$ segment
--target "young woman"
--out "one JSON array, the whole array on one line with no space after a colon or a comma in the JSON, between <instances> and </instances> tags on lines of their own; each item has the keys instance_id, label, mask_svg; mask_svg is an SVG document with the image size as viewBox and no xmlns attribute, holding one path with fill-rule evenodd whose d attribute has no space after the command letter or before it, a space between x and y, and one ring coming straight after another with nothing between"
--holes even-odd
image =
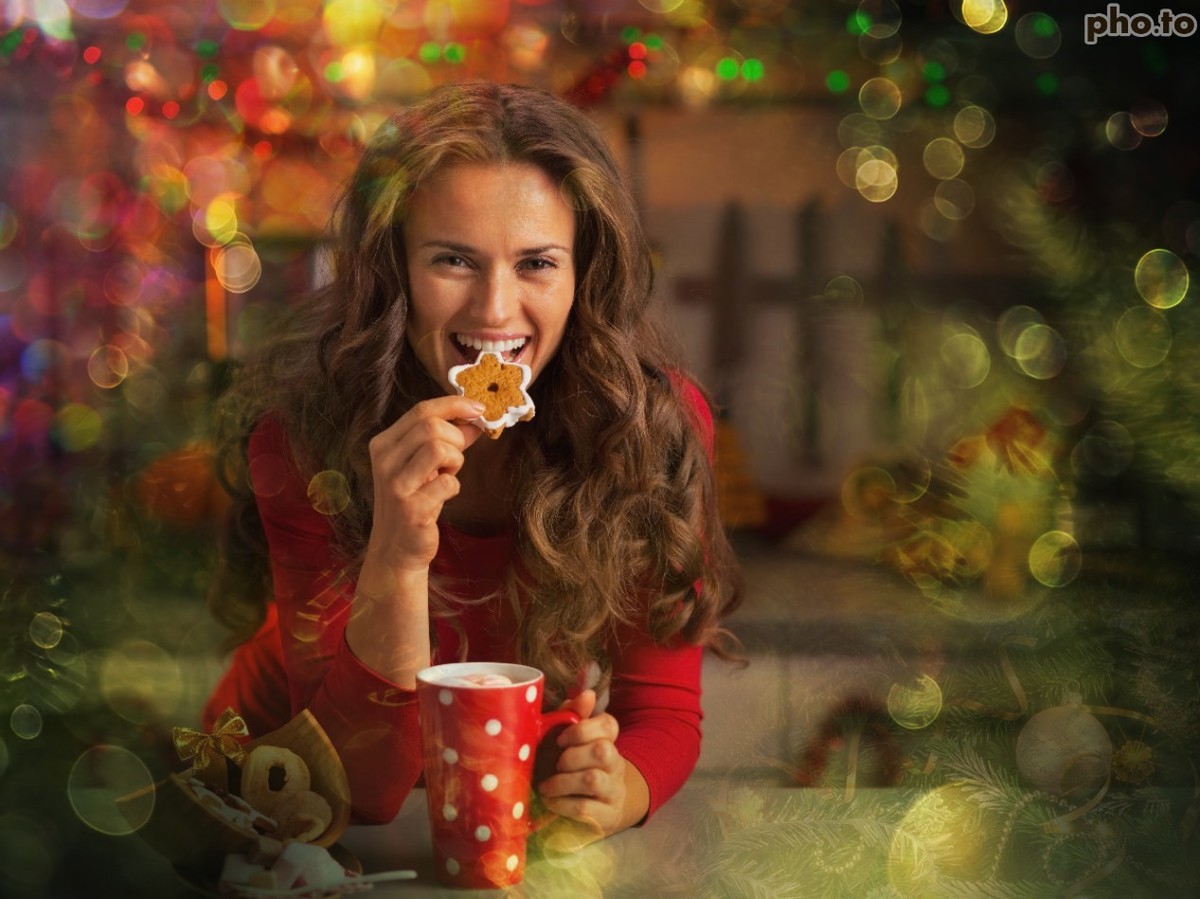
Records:
<instances>
[{"instance_id":1,"label":"young woman","mask_svg":"<svg viewBox=\"0 0 1200 899\"><path fill-rule=\"evenodd\" d=\"M561 734L556 769L536 786L546 808L606 836L643 820L682 786L697 761L700 741L700 667L706 646L722 653L719 619L737 603L735 564L714 507L711 412L649 319L653 266L630 194L601 136L584 114L543 91L474 82L444 87L386 122L367 148L334 216L332 281L298 309L293 321L237 380L218 416L222 471L234 495L212 597L215 613L244 639L205 709L206 726L230 706L260 735L309 708L329 735L348 772L357 821L390 821L422 772L414 674L431 663L467 659L524 662L545 671L549 690L583 718ZM530 367L536 415L491 439L480 439L480 406L453 394L448 368L473 361L483 349Z\"/></svg>"}]
</instances>

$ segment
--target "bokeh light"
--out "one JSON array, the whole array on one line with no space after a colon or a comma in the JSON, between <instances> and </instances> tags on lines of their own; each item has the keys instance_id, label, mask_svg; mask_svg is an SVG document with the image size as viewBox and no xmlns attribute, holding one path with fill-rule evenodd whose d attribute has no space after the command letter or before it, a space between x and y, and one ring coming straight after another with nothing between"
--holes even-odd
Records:
<instances>
[{"instance_id":1,"label":"bokeh light","mask_svg":"<svg viewBox=\"0 0 1200 899\"><path fill-rule=\"evenodd\" d=\"M1016 305L1005 310L998 319L996 330L999 343L1004 352L1011 357L1015 356L1017 352L1017 341L1024 330L1031 325L1041 325L1045 323L1045 319L1039 311L1027 305Z\"/></svg>"},{"instance_id":2,"label":"bokeh light","mask_svg":"<svg viewBox=\"0 0 1200 899\"><path fill-rule=\"evenodd\" d=\"M1062 371L1067 359L1067 347L1066 342L1057 330L1047 324L1031 323L1021 329L1014 343L1012 358L1018 369L1030 377L1040 380L1047 380L1056 376Z\"/></svg>"},{"instance_id":3,"label":"bokeh light","mask_svg":"<svg viewBox=\"0 0 1200 899\"><path fill-rule=\"evenodd\" d=\"M120 643L104 654L99 676L101 694L112 711L126 720L135 723L172 720L182 691L182 677L177 659L157 644L144 639L130 639Z\"/></svg>"},{"instance_id":4,"label":"bokeh light","mask_svg":"<svg viewBox=\"0 0 1200 899\"><path fill-rule=\"evenodd\" d=\"M948 894L954 884L974 884L986 876L1001 814L985 805L963 783L950 783L922 792L912 803L895 829L891 842L887 865L889 883L897 894L908 899Z\"/></svg>"},{"instance_id":5,"label":"bokeh light","mask_svg":"<svg viewBox=\"0 0 1200 899\"><path fill-rule=\"evenodd\" d=\"M72 766L67 779L67 794L71 807L79 821L94 831L111 836L120 836L134 833L149 821L154 805L153 776L145 763L128 749L114 745L97 745L81 753ZM140 793L139 798L119 805L117 801Z\"/></svg>"},{"instance_id":6,"label":"bokeh light","mask_svg":"<svg viewBox=\"0 0 1200 899\"><path fill-rule=\"evenodd\" d=\"M1110 116L1104 125L1104 133L1109 143L1117 149L1128 151L1136 149L1141 143L1143 137L1134 126L1132 116L1127 111L1118 111Z\"/></svg>"},{"instance_id":7,"label":"bokeh light","mask_svg":"<svg viewBox=\"0 0 1200 899\"><path fill-rule=\"evenodd\" d=\"M103 431L103 424L100 414L88 405L80 403L66 403L55 413L54 426L55 442L63 449L69 452L79 452L93 447L100 441Z\"/></svg>"},{"instance_id":8,"label":"bokeh light","mask_svg":"<svg viewBox=\"0 0 1200 899\"><path fill-rule=\"evenodd\" d=\"M242 31L255 31L261 29L269 23L275 12L275 0L217 0L217 9L228 24L235 29Z\"/></svg>"},{"instance_id":9,"label":"bokeh light","mask_svg":"<svg viewBox=\"0 0 1200 899\"><path fill-rule=\"evenodd\" d=\"M1163 134L1166 130L1169 118L1167 108L1160 102L1153 99L1144 99L1134 104L1130 111L1130 122L1136 132L1144 137L1157 137Z\"/></svg>"},{"instance_id":10,"label":"bokeh light","mask_svg":"<svg viewBox=\"0 0 1200 899\"><path fill-rule=\"evenodd\" d=\"M212 260L214 274L221 285L227 292L236 294L248 292L257 284L262 274L262 262L254 247L247 242L237 242L214 250Z\"/></svg>"},{"instance_id":11,"label":"bokeh light","mask_svg":"<svg viewBox=\"0 0 1200 899\"><path fill-rule=\"evenodd\" d=\"M641 5L648 10L655 13L669 13L678 9L682 4L684 0L637 0Z\"/></svg>"},{"instance_id":12,"label":"bokeh light","mask_svg":"<svg viewBox=\"0 0 1200 899\"><path fill-rule=\"evenodd\" d=\"M957 333L952 333L945 337L940 346L940 355L944 370L951 383L961 388L971 388L979 386L988 376L991 366L991 355L985 343L978 334L970 330L964 330Z\"/></svg>"},{"instance_id":13,"label":"bokeh light","mask_svg":"<svg viewBox=\"0 0 1200 899\"><path fill-rule=\"evenodd\" d=\"M29 637L35 645L43 649L52 649L60 643L64 630L63 622L58 616L51 612L42 612L36 613L31 622L29 628Z\"/></svg>"},{"instance_id":14,"label":"bokeh light","mask_svg":"<svg viewBox=\"0 0 1200 899\"><path fill-rule=\"evenodd\" d=\"M902 97L899 87L890 79L883 77L875 77L864 82L859 91L859 102L864 113L873 118L883 120L890 119L898 113L902 103Z\"/></svg>"},{"instance_id":15,"label":"bokeh light","mask_svg":"<svg viewBox=\"0 0 1200 899\"><path fill-rule=\"evenodd\" d=\"M953 129L956 139L965 146L977 149L988 146L995 137L996 128L994 118L989 111L979 105L967 104L956 113L953 123Z\"/></svg>"},{"instance_id":16,"label":"bokeh light","mask_svg":"<svg viewBox=\"0 0 1200 899\"><path fill-rule=\"evenodd\" d=\"M900 682L893 684L889 690L886 701L888 712L894 722L909 730L919 730L927 727L935 721L942 710L943 700L942 690L936 681L927 674L923 674L908 682Z\"/></svg>"},{"instance_id":17,"label":"bokeh light","mask_svg":"<svg viewBox=\"0 0 1200 899\"><path fill-rule=\"evenodd\" d=\"M278 495L285 487L288 475L288 466L284 458L275 454L266 453L256 456L250 463L248 469L249 485L257 497L270 497Z\"/></svg>"},{"instance_id":18,"label":"bokeh light","mask_svg":"<svg viewBox=\"0 0 1200 899\"><path fill-rule=\"evenodd\" d=\"M28 703L21 703L14 707L10 713L9 724L12 731L16 736L24 740L35 740L41 735L43 727L43 717L41 711L35 706Z\"/></svg>"},{"instance_id":19,"label":"bokeh light","mask_svg":"<svg viewBox=\"0 0 1200 899\"><path fill-rule=\"evenodd\" d=\"M115 18L125 11L129 4L129 0L71 0L70 7L76 15L95 20L105 20Z\"/></svg>"},{"instance_id":20,"label":"bokeh light","mask_svg":"<svg viewBox=\"0 0 1200 899\"><path fill-rule=\"evenodd\" d=\"M120 385L128 375L130 370L128 357L120 348L110 344L106 344L93 350L88 359L87 370L90 379L98 388L111 389Z\"/></svg>"},{"instance_id":21,"label":"bokeh light","mask_svg":"<svg viewBox=\"0 0 1200 899\"><path fill-rule=\"evenodd\" d=\"M837 131L839 141L844 148L856 147L878 146L883 143L886 133L884 125L880 122L862 113L855 113L845 116L839 123ZM896 158L892 152L891 159Z\"/></svg>"},{"instance_id":22,"label":"bokeh light","mask_svg":"<svg viewBox=\"0 0 1200 899\"><path fill-rule=\"evenodd\" d=\"M903 19L902 12L895 0L861 0L852 17L854 29L874 39L886 39L896 34L901 27Z\"/></svg>"},{"instance_id":23,"label":"bokeh light","mask_svg":"<svg viewBox=\"0 0 1200 899\"><path fill-rule=\"evenodd\" d=\"M344 475L337 471L325 470L314 475L308 485L307 495L310 503L315 510L324 515L328 516L340 514L350 503L350 491L348 482Z\"/></svg>"},{"instance_id":24,"label":"bokeh light","mask_svg":"<svg viewBox=\"0 0 1200 899\"><path fill-rule=\"evenodd\" d=\"M1076 472L1081 475L1097 475L1105 477L1114 477L1126 470L1133 460L1135 451L1135 441L1129 430L1122 423L1106 418L1093 424L1072 450L1071 463Z\"/></svg>"},{"instance_id":25,"label":"bokeh light","mask_svg":"<svg viewBox=\"0 0 1200 899\"><path fill-rule=\"evenodd\" d=\"M964 219L971 214L975 207L975 197L974 192L969 183L961 179L953 178L939 182L935 189L934 202L939 213L949 219L956 221Z\"/></svg>"},{"instance_id":26,"label":"bokeh light","mask_svg":"<svg viewBox=\"0 0 1200 899\"><path fill-rule=\"evenodd\" d=\"M822 295L827 299L843 307L856 307L862 304L864 295L863 288L859 281L852 276L841 274L833 277L826 285Z\"/></svg>"},{"instance_id":27,"label":"bokeh light","mask_svg":"<svg viewBox=\"0 0 1200 899\"><path fill-rule=\"evenodd\" d=\"M863 198L875 203L885 202L895 194L899 184L897 167L887 159L869 158L858 165L855 178L855 187Z\"/></svg>"},{"instance_id":28,"label":"bokeh light","mask_svg":"<svg viewBox=\"0 0 1200 899\"><path fill-rule=\"evenodd\" d=\"M982 34L993 34L1004 28L1008 20L1008 10L1003 0L962 0L960 12L962 21L972 29Z\"/></svg>"},{"instance_id":29,"label":"bokeh light","mask_svg":"<svg viewBox=\"0 0 1200 899\"><path fill-rule=\"evenodd\" d=\"M1030 572L1038 582L1048 587L1061 588L1073 581L1078 574L1082 565L1082 554L1076 540L1064 531L1053 530L1045 533L1036 540L1030 550L1028 559Z\"/></svg>"},{"instance_id":30,"label":"bokeh light","mask_svg":"<svg viewBox=\"0 0 1200 899\"><path fill-rule=\"evenodd\" d=\"M1054 18L1045 12L1034 12L1023 15L1018 21L1015 27L1015 38L1019 47L1028 56L1035 59L1048 59L1058 52L1062 42L1062 34L1058 24Z\"/></svg>"},{"instance_id":31,"label":"bokeh light","mask_svg":"<svg viewBox=\"0 0 1200 899\"><path fill-rule=\"evenodd\" d=\"M1144 369L1153 368L1165 360L1172 346L1173 336L1169 323L1163 314L1156 309L1142 306L1126 310L1117 320L1114 331L1117 349L1123 358L1133 366Z\"/></svg>"},{"instance_id":32,"label":"bokeh light","mask_svg":"<svg viewBox=\"0 0 1200 899\"><path fill-rule=\"evenodd\" d=\"M897 491L896 481L890 472L880 467L870 466L855 470L844 479L841 494L842 505L849 514L859 520L867 522L877 522L885 512Z\"/></svg>"},{"instance_id":33,"label":"bokeh light","mask_svg":"<svg viewBox=\"0 0 1200 899\"><path fill-rule=\"evenodd\" d=\"M377 37L389 11L382 0L329 0L324 5L322 16L322 27L330 42L336 46L347 47L362 45L372 41ZM393 2L387 6L395 6Z\"/></svg>"},{"instance_id":34,"label":"bokeh light","mask_svg":"<svg viewBox=\"0 0 1200 899\"><path fill-rule=\"evenodd\" d=\"M1169 250L1159 248L1147 252L1139 260L1135 267L1134 278L1138 293L1147 304L1159 309L1168 309L1178 305L1187 295L1190 284L1190 273L1184 262Z\"/></svg>"},{"instance_id":35,"label":"bokeh light","mask_svg":"<svg viewBox=\"0 0 1200 899\"><path fill-rule=\"evenodd\" d=\"M943 180L954 179L961 173L965 163L965 157L961 146L955 141L946 137L938 137L930 141L925 147L923 154L923 162L926 169L933 177Z\"/></svg>"}]
</instances>

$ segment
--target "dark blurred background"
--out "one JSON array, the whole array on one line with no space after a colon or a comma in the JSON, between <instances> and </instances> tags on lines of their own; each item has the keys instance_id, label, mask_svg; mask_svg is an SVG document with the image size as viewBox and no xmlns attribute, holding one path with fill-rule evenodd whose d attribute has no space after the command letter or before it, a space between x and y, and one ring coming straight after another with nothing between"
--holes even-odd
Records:
<instances>
[{"instance_id":1,"label":"dark blurred background","mask_svg":"<svg viewBox=\"0 0 1200 899\"><path fill-rule=\"evenodd\" d=\"M221 669L223 646L204 599L224 495L211 470L209 417L215 395L276 314L321 276L321 234L339 184L388 110L434 85L473 77L536 84L578 103L601 124L634 184L658 262L656 308L717 403L720 506L747 570L747 602L731 623L751 658L745 673L706 668L706 745L696 779L795 790L782 805L744 798L719 810L720 849L681 886L702 895L1196 896L1199 706L1196 560L1200 495L1200 324L1191 273L1200 254L1199 42L1196 5L906 0L228 0L203 5L126 0L10 0L0 13L0 895L86 895L99 881L140 896L183 890L111 801L180 767L170 728L196 725L199 705ZM782 853L773 836L802 820L815 855Z\"/></svg>"}]
</instances>

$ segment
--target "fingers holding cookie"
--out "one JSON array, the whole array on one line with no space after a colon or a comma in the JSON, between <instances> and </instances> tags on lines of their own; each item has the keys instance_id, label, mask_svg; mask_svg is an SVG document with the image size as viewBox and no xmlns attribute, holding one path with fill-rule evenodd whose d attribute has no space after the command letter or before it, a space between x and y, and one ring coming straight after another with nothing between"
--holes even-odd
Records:
<instances>
[{"instance_id":1,"label":"fingers holding cookie","mask_svg":"<svg viewBox=\"0 0 1200 899\"><path fill-rule=\"evenodd\" d=\"M480 435L478 428L462 423L480 414L482 407L464 398L446 396L419 403L370 442L374 498L372 545L386 553L389 564L404 568L418 568L427 565L437 550L436 522L444 503L459 492L457 475L464 463L464 452Z\"/></svg>"}]
</instances>

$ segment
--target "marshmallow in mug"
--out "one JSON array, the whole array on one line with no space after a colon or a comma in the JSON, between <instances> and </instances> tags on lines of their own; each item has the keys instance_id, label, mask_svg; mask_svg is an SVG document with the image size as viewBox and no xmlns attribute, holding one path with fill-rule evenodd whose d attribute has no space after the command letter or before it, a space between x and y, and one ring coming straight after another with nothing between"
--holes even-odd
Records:
<instances>
[{"instance_id":1,"label":"marshmallow in mug","mask_svg":"<svg viewBox=\"0 0 1200 899\"><path fill-rule=\"evenodd\" d=\"M438 680L439 684L448 686L465 687L490 687L511 685L513 681L505 675L496 673L480 672L459 676L448 676Z\"/></svg>"}]
</instances>

